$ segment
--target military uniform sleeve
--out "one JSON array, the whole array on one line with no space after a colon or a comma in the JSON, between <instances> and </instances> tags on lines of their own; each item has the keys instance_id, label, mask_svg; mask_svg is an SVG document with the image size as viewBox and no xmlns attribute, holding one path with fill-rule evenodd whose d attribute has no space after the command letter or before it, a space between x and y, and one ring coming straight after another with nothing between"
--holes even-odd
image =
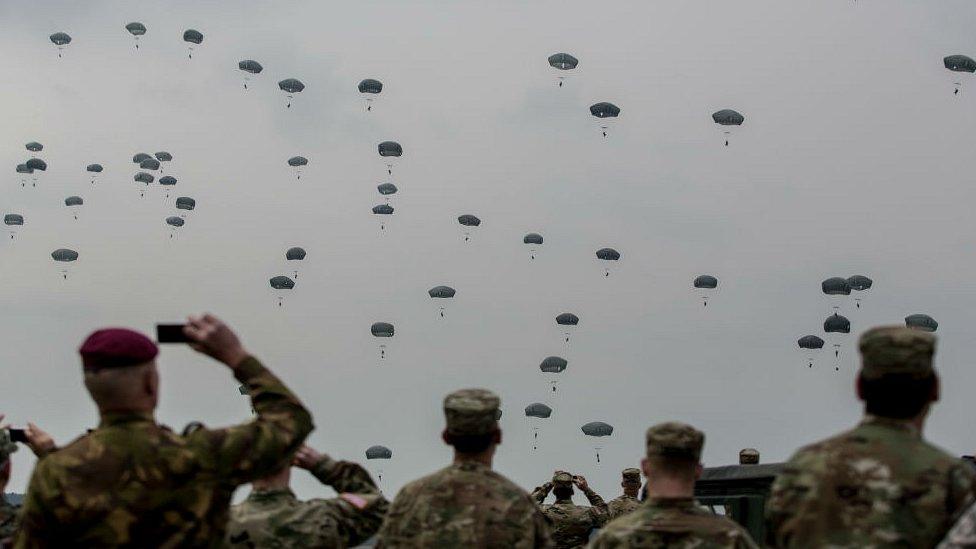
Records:
<instances>
[{"instance_id":1,"label":"military uniform sleeve","mask_svg":"<svg viewBox=\"0 0 976 549\"><path fill-rule=\"evenodd\" d=\"M613 535L611 531L603 529L590 542L588 546L589 549L608 549L622 546L620 539Z\"/></svg>"},{"instance_id":2,"label":"military uniform sleeve","mask_svg":"<svg viewBox=\"0 0 976 549\"><path fill-rule=\"evenodd\" d=\"M954 522L974 503L974 495L976 495L976 474L968 464L960 461L949 470L947 501L947 514Z\"/></svg>"},{"instance_id":3,"label":"military uniform sleeve","mask_svg":"<svg viewBox=\"0 0 976 549\"><path fill-rule=\"evenodd\" d=\"M222 479L231 484L243 484L271 473L288 464L292 455L313 428L311 414L285 384L253 357L248 357L235 370L235 377L247 386L256 415L250 422L225 429L211 430L198 430L187 437L189 446L197 450L199 457Z\"/></svg>"},{"instance_id":4,"label":"military uniform sleeve","mask_svg":"<svg viewBox=\"0 0 976 549\"><path fill-rule=\"evenodd\" d=\"M531 497L535 500L537 504L542 504L548 495L552 488L552 482L547 482L540 486L535 488L531 494Z\"/></svg>"},{"instance_id":5,"label":"military uniform sleeve","mask_svg":"<svg viewBox=\"0 0 976 549\"><path fill-rule=\"evenodd\" d=\"M950 530L943 541L938 545L938 549L971 549L976 547L976 504L967 510Z\"/></svg>"},{"instance_id":6,"label":"military uniform sleeve","mask_svg":"<svg viewBox=\"0 0 976 549\"><path fill-rule=\"evenodd\" d=\"M50 471L45 461L39 461L32 475L21 512L21 526L14 542L14 547L19 549L62 546L69 545L72 540L64 539L60 535L63 531L58 525L60 521L54 512L58 509L67 509L59 504L62 492Z\"/></svg>"},{"instance_id":7,"label":"military uniform sleeve","mask_svg":"<svg viewBox=\"0 0 976 549\"><path fill-rule=\"evenodd\" d=\"M407 485L401 489L392 503L380 529L377 539L376 548L391 547L398 547L402 543L404 538L410 532L404 532L403 525L404 516L414 507L414 501L412 485Z\"/></svg>"},{"instance_id":8,"label":"military uniform sleeve","mask_svg":"<svg viewBox=\"0 0 976 549\"><path fill-rule=\"evenodd\" d=\"M788 530L793 518L793 511L797 509L802 499L809 491L809 487L804 487L802 483L800 456L796 454L784 467L778 475L772 486L769 498L766 504L766 537L765 544L771 548L788 546L790 539Z\"/></svg>"},{"instance_id":9,"label":"military uniform sleeve","mask_svg":"<svg viewBox=\"0 0 976 549\"><path fill-rule=\"evenodd\" d=\"M338 534L343 546L354 546L363 542L378 531L389 508L389 503L381 494L367 471L358 464L344 461L337 461L326 455L319 462L311 471L318 480L332 487L340 494L338 498L330 500L320 500L317 504L332 517L338 529Z\"/></svg>"},{"instance_id":10,"label":"military uniform sleeve","mask_svg":"<svg viewBox=\"0 0 976 549\"><path fill-rule=\"evenodd\" d=\"M552 535L549 521L540 508L536 504L533 516L533 522L535 533L535 543L534 547L539 548L549 548L554 547L554 543L552 539Z\"/></svg>"},{"instance_id":11,"label":"military uniform sleeve","mask_svg":"<svg viewBox=\"0 0 976 549\"><path fill-rule=\"evenodd\" d=\"M608 507L602 497L598 495L595 491L588 487L582 491L591 505L589 512L593 523L593 527L597 528L601 527L607 522L609 515Z\"/></svg>"}]
</instances>

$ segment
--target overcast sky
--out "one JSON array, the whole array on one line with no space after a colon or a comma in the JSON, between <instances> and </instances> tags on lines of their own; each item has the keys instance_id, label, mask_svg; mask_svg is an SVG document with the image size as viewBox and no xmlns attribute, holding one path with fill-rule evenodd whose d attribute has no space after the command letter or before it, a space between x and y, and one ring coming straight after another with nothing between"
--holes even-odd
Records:
<instances>
[{"instance_id":1,"label":"overcast sky","mask_svg":"<svg viewBox=\"0 0 976 549\"><path fill-rule=\"evenodd\" d=\"M0 407L16 425L35 420L63 444L97 424L97 413L83 389L76 347L91 330L110 324L152 332L154 324L209 310L236 328L247 346L296 391L316 416L310 444L339 458L362 459L366 446L383 443L395 451L382 480L386 493L447 463L451 453L440 441L442 396L457 387L486 386L502 396L504 438L496 468L530 490L558 468L586 475L601 495L617 495L620 469L637 464L648 425L682 419L706 431L705 465L731 464L742 447L758 447L765 462L784 460L798 446L853 425L861 412L852 390L857 362L854 341L865 328L923 311L940 321L938 366L945 383L926 435L956 455L976 450L972 421L972 314L976 301L972 158L976 81L955 96L942 56L976 53L973 2L868 0L636 2L410 2L344 2L128 2L5 2L0 5L0 166L0 213L22 213L27 220L14 239L0 238L0 364L4 368ZM250 408L225 368L180 346L166 346L159 359L163 387L158 419L178 429L194 419L215 427L249 419ZM833 303L819 291L822 278L863 273L876 281L857 310L849 299L840 309L853 321L838 363L826 347L811 370L795 339L820 332ZM158 186L140 199L131 156L160 149L175 156L164 170L180 180L169 200ZM296 285L279 308L268 278L292 271L283 253L296 244L309 251ZM41 141L49 169L24 189L13 167L28 158L25 142ZM598 463L579 426L595 419L615 425ZM195 197L198 206L172 240L165 223L177 194ZM747 117L726 148L710 113L732 107ZM370 209L383 201L375 186L387 180L400 188L385 232ZM556 410L541 426L539 450L531 451L532 426L521 410L539 400ZM622 109L605 140L587 106L609 100ZM581 59L561 89L545 58L562 50ZM570 360L554 395L537 364L550 354ZM383 140L397 140L405 149L390 178L375 146ZM458 289L442 320L426 291L441 283ZM396 324L383 361L368 327L377 320ZM13 491L24 489L34 458L24 450L14 457ZM704 272L721 280L706 309L690 282ZM355 85L369 76L385 83L369 114ZM49 253L63 246L81 253L65 281ZM307 84L289 109L275 82L291 76ZM567 345L553 318L566 310L583 319ZM607 278L593 252L607 245L623 254ZM237 65L252 58L265 66L245 92ZM302 473L293 482L303 498L330 493ZM465 243L457 215L475 213L483 222ZM189 27L206 35L190 60L181 35ZM529 231L546 237L534 262L520 239ZM61 60L47 36L60 30L74 37ZM132 20L147 25L138 51L123 26ZM296 154L310 159L300 182L285 161ZM62 204L69 194L85 198L77 221ZM94 186L83 169L95 161L106 167Z\"/></svg>"}]
</instances>

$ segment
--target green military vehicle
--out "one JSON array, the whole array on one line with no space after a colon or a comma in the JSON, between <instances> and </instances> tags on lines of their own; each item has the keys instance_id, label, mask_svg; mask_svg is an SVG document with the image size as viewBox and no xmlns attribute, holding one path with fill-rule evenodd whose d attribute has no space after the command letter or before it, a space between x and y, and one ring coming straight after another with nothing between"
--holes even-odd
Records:
<instances>
[{"instance_id":1,"label":"green military vehicle","mask_svg":"<svg viewBox=\"0 0 976 549\"><path fill-rule=\"evenodd\" d=\"M781 463L759 464L759 453L752 449L747 449L740 452L740 464L705 468L695 487L695 497L700 504L707 507L717 514L729 517L744 527L757 542L761 543L765 538L764 518L766 501L769 496L772 483L785 465Z\"/></svg>"}]
</instances>

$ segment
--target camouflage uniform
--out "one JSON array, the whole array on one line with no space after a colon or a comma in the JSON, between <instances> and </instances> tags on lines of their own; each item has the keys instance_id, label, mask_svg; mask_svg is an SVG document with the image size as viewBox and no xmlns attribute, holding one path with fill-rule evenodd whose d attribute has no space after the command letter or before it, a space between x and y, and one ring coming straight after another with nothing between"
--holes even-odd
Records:
<instances>
[{"instance_id":1,"label":"camouflage uniform","mask_svg":"<svg viewBox=\"0 0 976 549\"><path fill-rule=\"evenodd\" d=\"M362 543L377 532L388 509L388 504L366 470L356 463L334 460L326 455L309 471L322 483L332 486L341 496L331 499L317 499L303 502L298 500L290 489L254 490L245 501L232 507L227 532L228 547L286 548L347 547Z\"/></svg>"},{"instance_id":2,"label":"camouflage uniform","mask_svg":"<svg viewBox=\"0 0 976 549\"><path fill-rule=\"evenodd\" d=\"M971 549L976 548L976 504L967 510L950 530L946 537L938 547L938 549Z\"/></svg>"},{"instance_id":3,"label":"camouflage uniform","mask_svg":"<svg viewBox=\"0 0 976 549\"><path fill-rule=\"evenodd\" d=\"M630 496L625 493L607 503L609 519L607 520L612 520L635 510L640 506L640 502L636 496ZM622 473L623 483L634 485L639 488L641 483L641 475L640 470L633 468L627 468Z\"/></svg>"},{"instance_id":4,"label":"camouflage uniform","mask_svg":"<svg viewBox=\"0 0 976 549\"><path fill-rule=\"evenodd\" d=\"M19 528L20 522L20 506L8 502L0 490L0 547L5 547ZM16 444L10 440L9 431L3 428L0 432L0 466L1 468L10 457L10 455L18 449Z\"/></svg>"},{"instance_id":5,"label":"camouflage uniform","mask_svg":"<svg viewBox=\"0 0 976 549\"><path fill-rule=\"evenodd\" d=\"M16 541L18 548L78 546L95 547L210 547L223 541L231 495L236 487L282 468L313 427L310 415L297 398L278 378L251 356L234 369L235 378L248 385L258 415L249 423L218 430L197 429L185 438L156 423L150 413L105 413L98 428L37 462L25 500L22 530Z\"/></svg>"},{"instance_id":6,"label":"camouflage uniform","mask_svg":"<svg viewBox=\"0 0 976 549\"><path fill-rule=\"evenodd\" d=\"M932 547L940 541L958 516L972 501L975 475L966 464L923 440L917 428L909 421L884 418L869 415L853 430L801 449L792 457L774 483L767 509L767 544L776 547L818 546L848 547L881 546ZM862 336L860 346L863 355L862 378L869 380L891 374L927 376L933 373L931 365L935 339L930 335L898 327L872 329Z\"/></svg>"},{"instance_id":7,"label":"camouflage uniform","mask_svg":"<svg viewBox=\"0 0 976 549\"><path fill-rule=\"evenodd\" d=\"M609 523L591 543L590 548L610 548L615 547L638 548L704 548L757 549L756 545L744 529L728 518L716 515L698 505L690 497L650 497L634 511ZM700 460L704 437L701 432L686 424L671 422L653 426L645 433L648 457L666 458L671 457L696 462Z\"/></svg>"},{"instance_id":8,"label":"camouflage uniform","mask_svg":"<svg viewBox=\"0 0 976 549\"><path fill-rule=\"evenodd\" d=\"M446 468L410 483L401 489L394 501L379 534L377 547L397 548L444 547L512 548L550 547L549 529L544 517L530 497L519 487L484 464L468 461L457 461ZM497 412L500 402L497 396L486 390L468 389L451 393L445 398L444 405L448 433L454 435L485 435L497 430Z\"/></svg>"},{"instance_id":9,"label":"camouflage uniform","mask_svg":"<svg viewBox=\"0 0 976 549\"><path fill-rule=\"evenodd\" d=\"M552 537L556 548L563 549L582 547L586 545L591 531L595 528L599 528L607 521L608 515L607 505L601 497L588 487L582 490L592 507L575 505L570 498L558 499L552 504L541 504L545 499L554 486L561 484L571 486L573 477L569 473L559 472L551 480L533 491L532 496L541 506L543 512L552 525Z\"/></svg>"}]
</instances>

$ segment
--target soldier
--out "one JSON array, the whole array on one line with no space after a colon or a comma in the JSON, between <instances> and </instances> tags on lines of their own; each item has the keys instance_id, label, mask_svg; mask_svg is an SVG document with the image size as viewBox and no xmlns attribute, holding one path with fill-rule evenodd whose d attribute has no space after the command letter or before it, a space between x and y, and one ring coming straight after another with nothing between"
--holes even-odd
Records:
<instances>
[{"instance_id":1,"label":"soldier","mask_svg":"<svg viewBox=\"0 0 976 549\"><path fill-rule=\"evenodd\" d=\"M627 468L622 471L622 480L621 485L624 491L622 495L612 500L607 504L609 517L608 520L612 520L618 517L629 513L639 507L640 503L638 496L641 486L641 473L639 469L633 468Z\"/></svg>"},{"instance_id":2,"label":"soldier","mask_svg":"<svg viewBox=\"0 0 976 549\"><path fill-rule=\"evenodd\" d=\"M501 441L501 433L496 420L501 400L493 393L482 389L466 389L453 392L444 399L443 407L446 418L446 427L442 434L443 441L454 448L454 462L444 469L410 483L401 489L394 501L379 534L377 547L461 547L504 548L550 547L549 528L542 513L527 494L515 484L491 469L495 449Z\"/></svg>"},{"instance_id":3,"label":"soldier","mask_svg":"<svg viewBox=\"0 0 976 549\"><path fill-rule=\"evenodd\" d=\"M307 446L302 446L295 455L294 465L307 470L321 482L334 488L340 494L337 498L299 501L289 487L291 466L287 466L269 476L254 481L252 491L245 501L232 507L227 532L227 542L230 547L276 547L280 548L317 547L348 547L355 546L365 541L377 532L388 509L388 502L381 494L367 471L355 463L335 460Z\"/></svg>"},{"instance_id":4,"label":"soldier","mask_svg":"<svg viewBox=\"0 0 976 549\"><path fill-rule=\"evenodd\" d=\"M586 545L591 531L595 528L600 528L607 520L608 514L607 503L589 487L584 477L557 470L551 481L544 484L533 491L532 496L539 504L552 525L552 536L556 548L563 549L582 547ZM592 507L575 505L572 501L574 483L585 494ZM552 504L542 504L551 490L557 500Z\"/></svg>"},{"instance_id":5,"label":"soldier","mask_svg":"<svg viewBox=\"0 0 976 549\"><path fill-rule=\"evenodd\" d=\"M7 501L5 494L6 486L10 478L12 467L11 456L18 448L11 438L9 426L3 424L4 415L0 413L0 547L6 547L12 543L14 534L19 530L20 522L20 506ZM26 443L38 458L43 457L55 449L55 443L51 437L31 422L24 430Z\"/></svg>"},{"instance_id":6,"label":"soldier","mask_svg":"<svg viewBox=\"0 0 976 549\"><path fill-rule=\"evenodd\" d=\"M955 520L973 500L974 475L969 466L925 441L921 435L931 404L939 399L939 382L932 365L936 339L930 334L901 327L879 327L865 332L859 342L863 362L857 381L857 395L865 404L865 417L856 428L799 450L787 463L773 485L767 509L767 544L774 547L819 546L892 546L933 547L943 538Z\"/></svg>"},{"instance_id":7,"label":"soldier","mask_svg":"<svg viewBox=\"0 0 976 549\"><path fill-rule=\"evenodd\" d=\"M690 548L695 547L753 549L758 548L744 529L728 518L714 514L696 504L693 498L695 482L701 473L700 459L705 435L688 424L669 422L653 426L646 431L646 456L641 463L646 480L647 499L638 509L608 524L593 541L590 547L599 549L616 547L639 548Z\"/></svg>"},{"instance_id":8,"label":"soldier","mask_svg":"<svg viewBox=\"0 0 976 549\"><path fill-rule=\"evenodd\" d=\"M159 378L155 361L159 348L144 335L123 328L94 331L80 348L86 388L100 411L99 427L37 463L25 499L21 531L16 540L16 547L167 547L210 546L223 539L231 496L236 486L267 475L285 465L313 427L310 414L292 392L243 347L235 334L215 317L191 317L183 330L195 350L209 355L229 367L238 381L247 384L257 415L248 423L220 430L197 429L185 438L156 423L154 415L159 393Z\"/></svg>"}]
</instances>

